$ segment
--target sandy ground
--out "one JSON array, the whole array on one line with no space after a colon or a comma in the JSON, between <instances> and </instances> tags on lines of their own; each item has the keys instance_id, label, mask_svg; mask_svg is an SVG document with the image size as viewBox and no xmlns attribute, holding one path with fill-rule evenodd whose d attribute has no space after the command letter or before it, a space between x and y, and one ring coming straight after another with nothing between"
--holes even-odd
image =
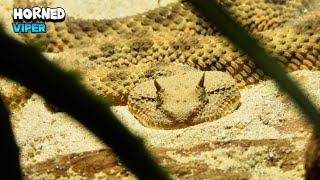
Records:
<instances>
[{"instance_id":1,"label":"sandy ground","mask_svg":"<svg viewBox=\"0 0 320 180\"><path fill-rule=\"evenodd\" d=\"M295 124L303 124L304 118L289 100L284 93L279 90L272 81L267 81L241 92L241 105L235 112L216 121L201 124L187 128L176 130L157 130L144 127L131 115L126 106L112 107L113 111L130 130L139 136L143 137L149 147L176 148L187 148L199 144L215 141L280 139L300 138L304 139L293 143L295 151L303 151L307 139L310 135L310 130L304 126L295 126ZM43 99L34 93L22 109L11 116L18 143L21 149L21 163L24 168L60 155L90 151L106 148L97 138L65 113L56 113L48 110ZM168 156L179 161L188 163L195 159L205 161L214 169L219 169L227 171L231 169L239 169L249 167L254 170L252 178L275 179L301 179L304 173L303 164L299 164L289 171L283 171L277 166L269 166L257 163L270 155L271 150L264 146L244 151L236 147L232 147L193 156L183 157L174 153L167 153ZM87 1L83 0L75 2L71 0L50 0L53 6L60 6L66 9L67 15L79 18L90 18L101 19L126 16L158 7L159 1L141 0L128 0L124 1L118 0L95 0ZM298 79L320 108L320 72L300 71L291 74ZM4 20L4 27L11 33L11 21L12 0L1 0L0 5L0 19ZM231 151L236 158L225 157ZM161 0L159 5L166 5L169 1ZM254 159L258 165L254 164L250 158Z\"/></svg>"}]
</instances>

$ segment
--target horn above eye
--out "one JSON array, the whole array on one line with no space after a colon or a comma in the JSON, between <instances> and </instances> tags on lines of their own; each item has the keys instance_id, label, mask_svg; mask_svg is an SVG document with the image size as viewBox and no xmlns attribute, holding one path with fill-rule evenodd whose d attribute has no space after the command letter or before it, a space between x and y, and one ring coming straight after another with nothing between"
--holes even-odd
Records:
<instances>
[{"instance_id":1,"label":"horn above eye","mask_svg":"<svg viewBox=\"0 0 320 180\"><path fill-rule=\"evenodd\" d=\"M154 84L156 88L157 92L159 92L163 89L160 85L156 80L154 80Z\"/></svg>"},{"instance_id":2,"label":"horn above eye","mask_svg":"<svg viewBox=\"0 0 320 180\"><path fill-rule=\"evenodd\" d=\"M205 73L206 72L204 72L198 84L199 87L204 88L204 87Z\"/></svg>"}]
</instances>

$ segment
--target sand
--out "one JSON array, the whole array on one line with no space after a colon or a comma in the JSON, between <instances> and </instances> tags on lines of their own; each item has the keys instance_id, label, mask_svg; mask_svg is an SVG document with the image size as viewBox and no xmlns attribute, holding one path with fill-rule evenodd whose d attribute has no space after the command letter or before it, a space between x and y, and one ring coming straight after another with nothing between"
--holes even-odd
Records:
<instances>
[{"instance_id":1,"label":"sand","mask_svg":"<svg viewBox=\"0 0 320 180\"><path fill-rule=\"evenodd\" d=\"M112 107L112 110L121 121L125 125L135 134L143 138L150 149L165 148L167 157L174 159L179 164L187 164L196 161L202 162L207 165L207 171L213 170L219 172L251 171L251 179L302 179L304 174L303 163L303 154L306 142L310 135L310 129L305 122L305 118L273 81L269 80L241 91L241 106L234 112L216 121L204 123L183 129L173 130L157 130L144 127L133 117L126 106L120 106ZM33 94L22 109L12 115L12 120L17 141L21 151L21 165L25 168L58 156L91 151L108 148L103 143L74 119L64 113L50 111L45 102L40 96ZM130 0L124 1L117 0L109 1L90 0L90 1L80 0L76 2L69 0L50 0L52 6L60 6L66 9L67 15L79 18L90 18L101 19L119 17L135 14L164 5L174 0L160 1L141 0L137 1ZM274 158L276 152L268 146L268 140L289 140L293 152L298 152L301 159L294 164L291 169L286 170L281 167L281 163L270 165L266 164L266 159ZM302 71L291 73L303 86L313 100L320 106L320 72ZM6 30L11 33L11 21L12 0L1 0L0 5L0 18L3 22ZM248 140L265 142L267 143L260 146L250 146L246 148L235 146L214 148L215 142L235 142ZM197 154L182 155L171 149L188 149L203 144L210 144L213 148ZM52 175L29 175L34 179L47 178ZM83 176L69 169L68 176L77 177ZM102 178L106 177L103 173L96 175ZM47 53L48 58L53 56ZM15 34L9 33L16 38Z\"/></svg>"}]
</instances>

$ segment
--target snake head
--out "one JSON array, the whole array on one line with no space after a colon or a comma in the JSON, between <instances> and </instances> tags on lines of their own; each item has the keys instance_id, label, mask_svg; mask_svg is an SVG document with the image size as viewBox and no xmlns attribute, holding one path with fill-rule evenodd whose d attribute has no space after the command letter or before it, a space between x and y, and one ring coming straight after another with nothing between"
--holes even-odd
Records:
<instances>
[{"instance_id":1,"label":"snake head","mask_svg":"<svg viewBox=\"0 0 320 180\"><path fill-rule=\"evenodd\" d=\"M158 78L157 80L147 81L137 85L130 93L128 103L129 110L133 113L140 123L147 127L166 129L174 129L186 127L204 122L216 120L234 111L238 106L240 102L240 92L234 79L229 74L217 71L206 71L205 73L197 71L188 71L183 73L167 77Z\"/></svg>"},{"instance_id":2,"label":"snake head","mask_svg":"<svg viewBox=\"0 0 320 180\"><path fill-rule=\"evenodd\" d=\"M204 73L199 82L196 86L186 86L174 85L170 87L165 90L158 82L159 81L154 80L154 84L156 88L157 96L157 103L156 107L164 113L167 117L173 121L178 121L176 122L183 123L192 120L201 111L204 106L208 101L206 97L206 93L204 83L205 79L205 75Z\"/></svg>"}]
</instances>

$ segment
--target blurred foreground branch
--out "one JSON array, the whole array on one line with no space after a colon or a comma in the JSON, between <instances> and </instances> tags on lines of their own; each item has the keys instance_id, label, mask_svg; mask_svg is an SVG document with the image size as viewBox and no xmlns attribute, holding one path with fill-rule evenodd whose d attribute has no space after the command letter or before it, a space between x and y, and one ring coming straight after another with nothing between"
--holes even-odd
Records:
<instances>
[{"instance_id":1,"label":"blurred foreground branch","mask_svg":"<svg viewBox=\"0 0 320 180\"><path fill-rule=\"evenodd\" d=\"M58 107L65 111L83 124L98 137L111 147L113 151L117 154L124 164L140 179L168 179L168 175L163 170L155 161L144 146L142 140L134 135L121 124L110 111L108 104L90 92L80 84L78 80L69 73L64 72L57 66L51 63L35 48L23 44L11 38L0 29L0 41L2 45L1 52L9 56L2 56L0 63L0 74L1 74L20 83L35 92L41 95Z\"/></svg>"},{"instance_id":2,"label":"blurred foreground branch","mask_svg":"<svg viewBox=\"0 0 320 180\"><path fill-rule=\"evenodd\" d=\"M19 157L19 149L17 145L15 140L13 131L9 117L9 113L6 106L5 105L1 98L0 99L0 138L1 136L0 145L0 150L1 162L2 166L1 171L0 178L11 179L22 179L20 164Z\"/></svg>"},{"instance_id":3,"label":"blurred foreground branch","mask_svg":"<svg viewBox=\"0 0 320 180\"><path fill-rule=\"evenodd\" d=\"M320 128L320 114L315 106L312 102L298 86L287 74L285 70L279 64L280 60L268 54L266 50L260 45L258 41L242 28L219 2L219 0L188 0L194 5L197 10L221 30L221 32L225 35L237 46L250 56L256 65L261 69L269 76L274 79L277 83L294 101L299 107L305 115L307 115L308 119L313 126L319 138Z\"/></svg>"}]
</instances>

